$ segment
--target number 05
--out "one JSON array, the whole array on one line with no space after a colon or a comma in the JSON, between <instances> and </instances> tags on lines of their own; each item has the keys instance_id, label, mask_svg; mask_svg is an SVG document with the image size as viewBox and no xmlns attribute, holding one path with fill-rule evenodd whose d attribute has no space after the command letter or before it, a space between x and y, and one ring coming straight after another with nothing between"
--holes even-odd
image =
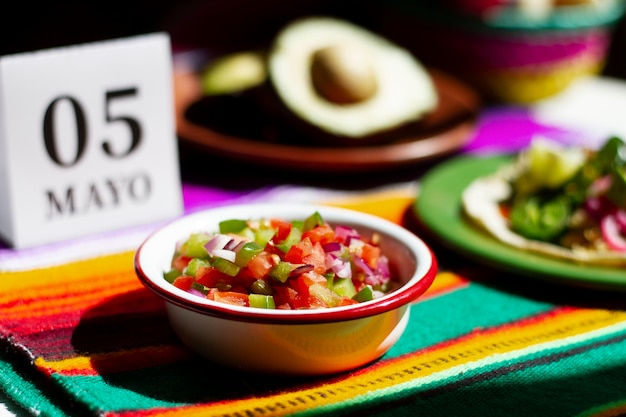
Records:
<instances>
[{"instance_id":1,"label":"number 05","mask_svg":"<svg viewBox=\"0 0 626 417\"><path fill-rule=\"evenodd\" d=\"M83 107L78 100L70 96L61 96L54 99L48 106L45 113L43 123L43 134L46 151L53 162L61 167L70 167L75 165L83 156L87 145L88 131L85 114ZM130 131L130 145L123 151L115 153L109 141L105 140L101 146L107 156L114 158L122 158L133 152L141 144L142 134L141 125L135 118L123 115L112 115L110 104L116 99L137 96L137 88L122 89L105 92L105 119L107 123L123 123L127 125ZM75 121L77 146L74 155L68 160L62 160L57 150L57 138L55 132L55 121L58 104L67 100L73 111Z\"/></svg>"}]
</instances>

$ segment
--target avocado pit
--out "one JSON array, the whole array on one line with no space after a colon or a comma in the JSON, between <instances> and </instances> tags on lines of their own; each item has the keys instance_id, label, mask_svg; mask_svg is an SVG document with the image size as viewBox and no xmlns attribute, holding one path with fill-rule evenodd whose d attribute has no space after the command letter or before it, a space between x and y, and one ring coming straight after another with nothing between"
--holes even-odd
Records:
<instances>
[{"instance_id":1,"label":"avocado pit","mask_svg":"<svg viewBox=\"0 0 626 417\"><path fill-rule=\"evenodd\" d=\"M354 46L345 44L338 44L321 48L314 52L311 59L311 82L316 92L325 99L337 104L348 105L368 100L375 95L378 85L375 72L369 58L365 52Z\"/></svg>"}]
</instances>

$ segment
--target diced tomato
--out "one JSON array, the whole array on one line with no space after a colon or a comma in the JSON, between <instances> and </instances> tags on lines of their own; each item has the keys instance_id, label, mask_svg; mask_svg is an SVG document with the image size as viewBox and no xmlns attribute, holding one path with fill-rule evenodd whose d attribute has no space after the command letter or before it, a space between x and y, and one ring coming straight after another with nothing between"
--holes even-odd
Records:
<instances>
[{"instance_id":1,"label":"diced tomato","mask_svg":"<svg viewBox=\"0 0 626 417\"><path fill-rule=\"evenodd\" d=\"M298 295L297 291L290 287L286 286L276 286L272 289L274 290L274 295L275 304L278 306L288 305L290 308L294 308Z\"/></svg>"},{"instance_id":2,"label":"diced tomato","mask_svg":"<svg viewBox=\"0 0 626 417\"><path fill-rule=\"evenodd\" d=\"M242 268L239 274L235 277L231 277L231 281L232 281L234 285L239 285L249 289L252 284L259 278L254 277L250 270L246 268Z\"/></svg>"},{"instance_id":3,"label":"diced tomato","mask_svg":"<svg viewBox=\"0 0 626 417\"><path fill-rule=\"evenodd\" d=\"M290 279L290 286L296 290L300 295L309 296L309 288L314 284L319 284L323 286L327 286L327 282L326 278L322 275L313 271L311 272L305 273L294 279Z\"/></svg>"},{"instance_id":4,"label":"diced tomato","mask_svg":"<svg viewBox=\"0 0 626 417\"><path fill-rule=\"evenodd\" d=\"M172 268L182 271L186 268L189 263L193 258L188 256L181 256L183 255L175 257L172 261Z\"/></svg>"},{"instance_id":5,"label":"diced tomato","mask_svg":"<svg viewBox=\"0 0 626 417\"><path fill-rule=\"evenodd\" d=\"M328 306L322 299L318 297L313 295L303 296L297 298L295 302L294 309L306 309L323 308L327 308Z\"/></svg>"},{"instance_id":6,"label":"diced tomato","mask_svg":"<svg viewBox=\"0 0 626 417\"><path fill-rule=\"evenodd\" d=\"M303 263L303 258L306 254L310 252L312 245L309 239L306 239L296 244L292 245L285 255L284 260L293 264L299 264Z\"/></svg>"},{"instance_id":7,"label":"diced tomato","mask_svg":"<svg viewBox=\"0 0 626 417\"><path fill-rule=\"evenodd\" d=\"M335 232L330 226L326 225L321 225L309 230L303 234L303 238L308 237L312 243L319 243L323 245L335 241Z\"/></svg>"},{"instance_id":8,"label":"diced tomato","mask_svg":"<svg viewBox=\"0 0 626 417\"><path fill-rule=\"evenodd\" d=\"M188 276L180 276L174 280L173 285L182 290L187 291L190 289L194 281L194 277Z\"/></svg>"},{"instance_id":9,"label":"diced tomato","mask_svg":"<svg viewBox=\"0 0 626 417\"><path fill-rule=\"evenodd\" d=\"M200 283L206 287L215 287L219 284L225 284L230 281L230 277L222 272L213 267L208 266L198 267L198 269L196 272L196 282Z\"/></svg>"},{"instance_id":10,"label":"diced tomato","mask_svg":"<svg viewBox=\"0 0 626 417\"><path fill-rule=\"evenodd\" d=\"M314 265L314 271L320 274L326 273L326 256L324 250L319 242L314 245L311 253L303 258L304 263Z\"/></svg>"},{"instance_id":11,"label":"diced tomato","mask_svg":"<svg viewBox=\"0 0 626 417\"><path fill-rule=\"evenodd\" d=\"M322 275L326 270L325 253L319 241L313 244L309 238L305 238L291 247L285 256L285 261L297 264L310 264L314 266L314 271Z\"/></svg>"},{"instance_id":12,"label":"diced tomato","mask_svg":"<svg viewBox=\"0 0 626 417\"><path fill-rule=\"evenodd\" d=\"M214 294L220 291L216 288L209 288L209 289L206 295L206 298L210 300L214 300Z\"/></svg>"},{"instance_id":13,"label":"diced tomato","mask_svg":"<svg viewBox=\"0 0 626 417\"><path fill-rule=\"evenodd\" d=\"M279 243L285 240L290 233L292 228L292 224L286 221L278 219L272 219L270 222L270 226L277 231L272 238L272 242Z\"/></svg>"},{"instance_id":14,"label":"diced tomato","mask_svg":"<svg viewBox=\"0 0 626 417\"><path fill-rule=\"evenodd\" d=\"M346 306L356 304L358 304L358 301L352 299L347 297L341 297L341 302L340 300L339 306Z\"/></svg>"},{"instance_id":15,"label":"diced tomato","mask_svg":"<svg viewBox=\"0 0 626 417\"><path fill-rule=\"evenodd\" d=\"M249 261L248 266L247 266L252 276L258 279L265 278L269 273L273 266L274 266L271 260L271 254L265 251L263 251Z\"/></svg>"},{"instance_id":16,"label":"diced tomato","mask_svg":"<svg viewBox=\"0 0 626 417\"><path fill-rule=\"evenodd\" d=\"M222 292L218 291L213 294L213 299L216 301L228 304L243 306L249 306L248 295L244 293L230 291L226 291Z\"/></svg>"},{"instance_id":17,"label":"diced tomato","mask_svg":"<svg viewBox=\"0 0 626 417\"><path fill-rule=\"evenodd\" d=\"M366 243L362 246L362 250L361 257L371 268L375 269L378 267L378 263L380 256L381 252L379 247Z\"/></svg>"},{"instance_id":18,"label":"diced tomato","mask_svg":"<svg viewBox=\"0 0 626 417\"><path fill-rule=\"evenodd\" d=\"M230 290L230 292L242 293L247 295L248 293L248 292L244 286L240 285L234 285Z\"/></svg>"}]
</instances>

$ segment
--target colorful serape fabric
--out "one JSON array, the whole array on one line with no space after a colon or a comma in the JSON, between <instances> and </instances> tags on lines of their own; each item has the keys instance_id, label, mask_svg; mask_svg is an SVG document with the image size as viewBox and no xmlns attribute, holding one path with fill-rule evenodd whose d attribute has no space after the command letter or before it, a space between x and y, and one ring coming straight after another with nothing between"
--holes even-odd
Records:
<instances>
[{"instance_id":1,"label":"colorful serape fabric","mask_svg":"<svg viewBox=\"0 0 626 417\"><path fill-rule=\"evenodd\" d=\"M44 416L104 416L108 417L179 416L333 416L337 415L398 416L615 416L626 413L626 310L620 296L572 290L516 279L475 266L455 268L460 262L450 262L438 275L432 288L411 307L411 320L401 340L381 359L358 370L325 377L301 378L251 374L228 368L200 358L181 345L170 329L161 300L141 285L133 272L133 249L126 249L27 268L0 271L0 387L27 413ZM406 212L412 205L415 187L344 197L324 195L321 202L369 212L406 225ZM270 190L252 199L278 198L294 190ZM221 196L215 200L226 204L242 200ZM187 200L188 209L200 209Z\"/></svg>"}]
</instances>

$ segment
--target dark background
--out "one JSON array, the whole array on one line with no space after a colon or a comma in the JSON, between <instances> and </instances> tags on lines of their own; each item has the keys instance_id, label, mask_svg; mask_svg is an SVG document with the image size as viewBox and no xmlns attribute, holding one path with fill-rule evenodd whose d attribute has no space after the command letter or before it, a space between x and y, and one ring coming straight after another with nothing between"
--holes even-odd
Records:
<instances>
[{"instance_id":1,"label":"dark background","mask_svg":"<svg viewBox=\"0 0 626 417\"><path fill-rule=\"evenodd\" d=\"M96 1L72 0L39 2L25 1L11 2L11 7L5 4L0 25L0 55L4 55L47 48L122 37L159 31L166 31L173 35L173 41L177 41L184 29L185 21L194 16L194 10L206 10L215 5L219 8L225 7L232 2L221 0L123 0ZM626 28L623 20L615 29L613 44L604 72L607 75L626 78ZM213 36L237 37L242 34L254 19L256 12L253 7L237 7L232 12L235 23L241 15L241 30L231 23L226 27L220 26L220 22L207 19L206 30ZM354 11L365 10L374 0L351 1L350 0L325 2L340 12L346 10ZM313 0L297 0L281 3L281 8L290 7L292 12L298 8L306 8ZM248 2L256 7L261 7L272 3L272 1L257 0ZM267 19L280 14L281 10L277 10L258 19Z\"/></svg>"}]
</instances>

